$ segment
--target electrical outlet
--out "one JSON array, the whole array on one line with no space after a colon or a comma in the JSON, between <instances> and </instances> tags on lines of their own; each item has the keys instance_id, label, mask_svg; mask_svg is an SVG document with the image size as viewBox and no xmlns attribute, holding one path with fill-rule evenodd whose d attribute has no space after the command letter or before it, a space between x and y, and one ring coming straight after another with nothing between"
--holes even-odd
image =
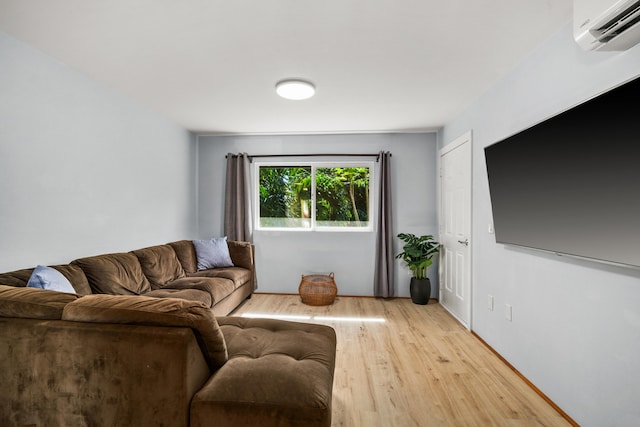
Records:
<instances>
[{"instance_id":1,"label":"electrical outlet","mask_svg":"<svg viewBox=\"0 0 640 427\"><path fill-rule=\"evenodd\" d=\"M505 319L511 322L512 320L512 306L508 304L505 304Z\"/></svg>"},{"instance_id":2,"label":"electrical outlet","mask_svg":"<svg viewBox=\"0 0 640 427\"><path fill-rule=\"evenodd\" d=\"M487 307L489 311L494 311L494 298L492 295L488 295L488 303Z\"/></svg>"}]
</instances>

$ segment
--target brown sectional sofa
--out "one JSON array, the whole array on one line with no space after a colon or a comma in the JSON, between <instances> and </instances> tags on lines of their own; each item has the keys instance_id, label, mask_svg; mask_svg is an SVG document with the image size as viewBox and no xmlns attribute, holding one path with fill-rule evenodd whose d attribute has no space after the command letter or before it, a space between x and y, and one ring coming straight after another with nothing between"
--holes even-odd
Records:
<instances>
[{"instance_id":1,"label":"brown sectional sofa","mask_svg":"<svg viewBox=\"0 0 640 427\"><path fill-rule=\"evenodd\" d=\"M153 297L173 297L202 302L213 310L215 315L227 315L254 292L255 274L252 244L245 242L228 241L228 248L234 266L197 271L197 253L191 240L182 240L127 252L106 254L77 259L66 265L52 266L69 280L77 294L143 295ZM26 286L33 268L0 274L0 284L15 286Z\"/></svg>"},{"instance_id":2,"label":"brown sectional sofa","mask_svg":"<svg viewBox=\"0 0 640 427\"><path fill-rule=\"evenodd\" d=\"M191 241L181 241L124 253L82 258L55 268L71 282L76 294L24 287L32 269L0 274L0 426L42 425L48 426L330 426L332 390L336 347L335 331L327 326L266 319L254 319L225 316L253 292L254 281L252 247L248 243L228 242L234 267L199 271Z\"/></svg>"}]
</instances>

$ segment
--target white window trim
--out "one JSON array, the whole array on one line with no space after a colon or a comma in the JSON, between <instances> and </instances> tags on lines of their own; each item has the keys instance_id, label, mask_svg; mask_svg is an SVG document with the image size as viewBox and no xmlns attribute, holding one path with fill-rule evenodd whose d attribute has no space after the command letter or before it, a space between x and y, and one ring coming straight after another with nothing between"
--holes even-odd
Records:
<instances>
[{"instance_id":1,"label":"white window trim","mask_svg":"<svg viewBox=\"0 0 640 427\"><path fill-rule=\"evenodd\" d=\"M308 161L261 161L259 162L253 162L253 184L254 230L259 231L298 232L373 232L376 212L374 206L375 161L322 161L318 162ZM337 168L339 167L349 168L352 167L365 167L369 169L369 219L366 227L342 227L316 226L316 185L315 172L317 168ZM259 170L261 166L276 167L311 167L312 182L311 197L311 227L307 228L301 227L260 227L260 193L259 189L260 181L260 177Z\"/></svg>"}]
</instances>

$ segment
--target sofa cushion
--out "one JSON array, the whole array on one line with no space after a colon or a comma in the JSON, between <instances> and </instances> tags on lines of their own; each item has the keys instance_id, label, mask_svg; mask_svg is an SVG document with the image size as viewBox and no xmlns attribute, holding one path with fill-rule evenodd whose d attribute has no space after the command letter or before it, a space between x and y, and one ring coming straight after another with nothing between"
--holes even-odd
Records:
<instances>
[{"instance_id":1,"label":"sofa cushion","mask_svg":"<svg viewBox=\"0 0 640 427\"><path fill-rule=\"evenodd\" d=\"M68 293L75 293L75 291L68 279L54 268L40 265L38 265L33 271L27 283L26 287L50 290Z\"/></svg>"},{"instance_id":2,"label":"sofa cushion","mask_svg":"<svg viewBox=\"0 0 640 427\"><path fill-rule=\"evenodd\" d=\"M0 285L0 317L9 317L39 319L48 319L57 320L61 318L62 312L65 305L78 299L78 295L34 288L19 287Z\"/></svg>"},{"instance_id":3,"label":"sofa cushion","mask_svg":"<svg viewBox=\"0 0 640 427\"><path fill-rule=\"evenodd\" d=\"M188 288L182 289L174 289L165 287L148 292L143 296L159 298L179 298L191 301L199 302L210 308L213 306L214 300L209 292L197 289L192 289Z\"/></svg>"},{"instance_id":4,"label":"sofa cushion","mask_svg":"<svg viewBox=\"0 0 640 427\"><path fill-rule=\"evenodd\" d=\"M213 305L222 300L234 292L235 288L233 281L224 278L206 277L191 277L182 278L170 283L164 289L170 288L173 289L195 289L206 292L211 296L212 304Z\"/></svg>"},{"instance_id":5,"label":"sofa cushion","mask_svg":"<svg viewBox=\"0 0 640 427\"><path fill-rule=\"evenodd\" d=\"M131 324L153 326L187 327L192 329L201 347L203 353L211 369L215 370L224 365L227 359L227 351L225 341L216 319L210 309L201 303L177 298L156 298L144 296L131 297L112 295L90 295L81 298L66 306L62 316L62 320L103 323Z\"/></svg>"},{"instance_id":6,"label":"sofa cushion","mask_svg":"<svg viewBox=\"0 0 640 427\"><path fill-rule=\"evenodd\" d=\"M137 257L131 253L115 253L77 259L71 263L80 267L84 272L93 291L99 293L117 295L139 295L148 292L151 288L149 283L143 272Z\"/></svg>"},{"instance_id":7,"label":"sofa cushion","mask_svg":"<svg viewBox=\"0 0 640 427\"><path fill-rule=\"evenodd\" d=\"M197 240L193 240L193 245L194 245L197 258L197 264L198 270L203 270L220 267L232 267L233 263L231 259L227 242L227 236L217 238Z\"/></svg>"},{"instance_id":8,"label":"sofa cushion","mask_svg":"<svg viewBox=\"0 0 640 427\"><path fill-rule=\"evenodd\" d=\"M81 268L75 265L69 264L66 264L50 266L63 274L69 281L75 290L75 293L82 295L91 294L91 289L87 279ZM26 287L28 281L31 276L34 269L30 268L0 274L0 284L12 286Z\"/></svg>"},{"instance_id":9,"label":"sofa cushion","mask_svg":"<svg viewBox=\"0 0 640 427\"><path fill-rule=\"evenodd\" d=\"M135 254L139 261L143 272L149 281L152 289L157 289L162 287L167 283L185 276L185 272L173 248L168 245L159 245L151 247L135 250L131 252Z\"/></svg>"},{"instance_id":10,"label":"sofa cushion","mask_svg":"<svg viewBox=\"0 0 640 427\"><path fill-rule=\"evenodd\" d=\"M25 287L34 269L30 268L28 269L23 269L4 273L0 274L0 285L14 286L19 287Z\"/></svg>"},{"instance_id":11,"label":"sofa cushion","mask_svg":"<svg viewBox=\"0 0 640 427\"><path fill-rule=\"evenodd\" d=\"M174 250L184 270L188 275L197 271L197 259L196 255L195 248L191 240L182 240L168 243Z\"/></svg>"},{"instance_id":12,"label":"sofa cushion","mask_svg":"<svg viewBox=\"0 0 640 427\"><path fill-rule=\"evenodd\" d=\"M69 281L75 290L77 294L84 295L91 294L91 288L87 278L83 271L79 266L71 264L66 264L62 265L57 265L51 266L64 275Z\"/></svg>"},{"instance_id":13,"label":"sofa cushion","mask_svg":"<svg viewBox=\"0 0 640 427\"><path fill-rule=\"evenodd\" d=\"M219 268L200 271L194 273L189 277L215 277L228 279L233 281L235 288L243 285L251 280L251 271L244 268L238 267L231 267L227 268Z\"/></svg>"}]
</instances>

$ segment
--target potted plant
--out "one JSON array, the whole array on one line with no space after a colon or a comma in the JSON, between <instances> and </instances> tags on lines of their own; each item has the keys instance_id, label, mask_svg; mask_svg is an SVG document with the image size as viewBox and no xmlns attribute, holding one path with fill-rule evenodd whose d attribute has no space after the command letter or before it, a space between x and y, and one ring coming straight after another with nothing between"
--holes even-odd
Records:
<instances>
[{"instance_id":1,"label":"potted plant","mask_svg":"<svg viewBox=\"0 0 640 427\"><path fill-rule=\"evenodd\" d=\"M430 297L431 289L430 281L427 277L427 269L432 263L432 257L439 252L440 247L440 243L434 240L432 235L417 236L410 233L401 233L396 236L405 242L402 252L396 255L396 259L402 259L407 265L411 272L412 276L410 284L410 292L412 301L417 304L427 304Z\"/></svg>"}]
</instances>

